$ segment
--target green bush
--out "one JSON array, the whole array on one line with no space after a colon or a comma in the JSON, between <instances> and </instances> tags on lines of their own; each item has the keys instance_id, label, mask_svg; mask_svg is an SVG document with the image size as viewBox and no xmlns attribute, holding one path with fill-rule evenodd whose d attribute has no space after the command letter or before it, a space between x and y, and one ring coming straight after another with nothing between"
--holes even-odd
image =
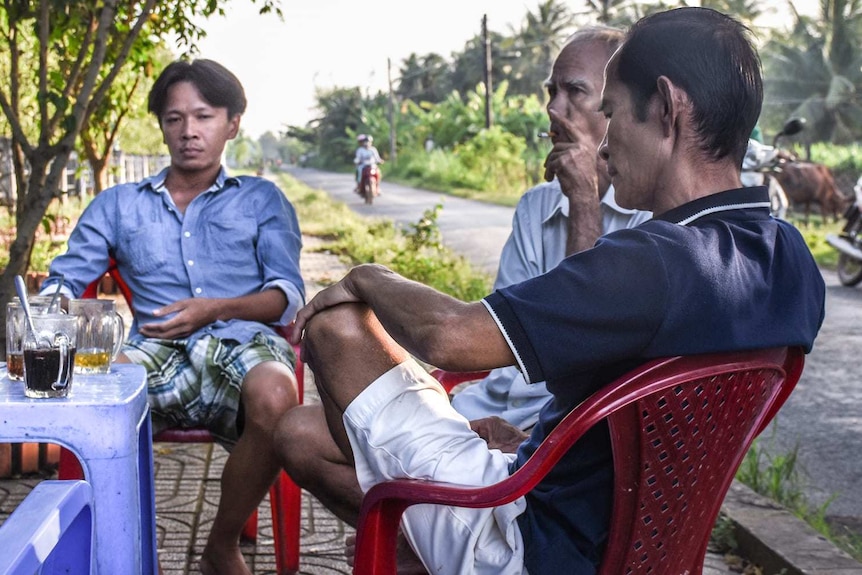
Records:
<instances>
[{"instance_id":1,"label":"green bush","mask_svg":"<svg viewBox=\"0 0 862 575\"><path fill-rule=\"evenodd\" d=\"M444 247L436 219L442 209L441 204L429 210L405 231L399 230L390 220L367 220L355 214L345 205L330 198L322 191L312 190L287 174L280 174L278 183L295 206L303 233L328 239L325 249L340 255L352 264L369 263L381 264L408 278L430 286L464 301L475 301L490 293L492 282L489 276L473 269L467 260Z\"/></svg>"},{"instance_id":2,"label":"green bush","mask_svg":"<svg viewBox=\"0 0 862 575\"><path fill-rule=\"evenodd\" d=\"M857 175L862 174L862 145L856 144L841 146L824 143L812 144L811 151L811 160L825 165L835 172L851 172Z\"/></svg>"}]
</instances>

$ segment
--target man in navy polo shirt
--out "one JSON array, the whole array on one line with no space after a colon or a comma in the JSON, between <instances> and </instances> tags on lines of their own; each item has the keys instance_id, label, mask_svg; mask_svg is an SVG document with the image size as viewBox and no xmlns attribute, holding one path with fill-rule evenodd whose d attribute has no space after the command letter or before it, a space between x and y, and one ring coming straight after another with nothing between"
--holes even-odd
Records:
<instances>
[{"instance_id":1,"label":"man in navy polo shirt","mask_svg":"<svg viewBox=\"0 0 862 575\"><path fill-rule=\"evenodd\" d=\"M295 428L324 413L331 439L331 468L320 474L320 499L350 521L357 511L339 507L339 492L404 477L477 485L494 484L522 465L564 414L597 389L638 364L655 357L795 345L810 350L824 315L824 282L805 243L793 226L771 217L766 188L741 188L740 165L763 100L760 66L746 29L733 19L707 8L683 8L652 15L634 25L606 67L601 109L610 122L599 152L606 163L621 207L653 211L654 219L633 229L614 232L542 276L497 291L480 302L463 303L376 265L357 266L340 282L317 295L297 316L295 335L304 332L305 355L321 391L323 410L300 405L280 420L275 440L289 450ZM611 499L612 462L606 426L591 430L528 496L505 506L485 510L427 506L410 507L402 519L403 532L422 563L418 567L437 573L595 573L607 538ZM551 396L530 436L513 455L494 448L513 439L510 428L470 430L468 421L452 409L444 392L410 356L455 372L517 364L528 382L546 380Z\"/></svg>"}]
</instances>

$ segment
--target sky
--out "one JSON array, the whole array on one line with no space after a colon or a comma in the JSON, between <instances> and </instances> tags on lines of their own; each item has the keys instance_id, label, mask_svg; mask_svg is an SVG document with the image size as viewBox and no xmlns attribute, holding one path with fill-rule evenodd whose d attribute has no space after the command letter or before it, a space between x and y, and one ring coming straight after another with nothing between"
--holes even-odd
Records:
<instances>
[{"instance_id":1,"label":"sky","mask_svg":"<svg viewBox=\"0 0 862 575\"><path fill-rule=\"evenodd\" d=\"M387 89L387 58L391 60L393 78L397 77L401 62L413 52L422 55L435 51L447 58L454 51L462 50L466 42L481 31L482 16L487 13L489 29L508 34L510 25L519 27L528 10L535 10L540 0L438 0L422 3L411 0L282 0L283 21L275 15L259 15L256 6L247 0L232 0L227 17L214 17L202 22L208 37L199 43L200 56L217 60L236 74L244 85L249 103L241 127L254 138L268 130L279 131L285 124L302 125L314 118L315 88L348 87L358 86L372 94Z\"/></svg>"},{"instance_id":2,"label":"sky","mask_svg":"<svg viewBox=\"0 0 862 575\"><path fill-rule=\"evenodd\" d=\"M481 32L482 15L487 15L489 29L506 35L521 27L528 11L535 12L541 0L436 0L432 3L409 0L281 0L283 20L272 14L260 15L256 6L247 0L233 0L227 7L227 17L217 16L201 22L208 36L199 43L200 56L218 61L235 73L243 84L249 104L242 121L243 130L255 139L267 131L279 132L286 125L304 125L314 118L315 89L358 86L371 94L387 90L387 59L391 60L393 80L397 78L402 61L414 52L420 55L436 52L448 59L452 52L462 51L467 41ZM773 0L777 11L769 16L771 23L782 20L782 14L789 13L783 0ZM814 10L818 0L798 0L794 3L804 14ZM573 10L585 5L585 0L569 0Z\"/></svg>"}]
</instances>

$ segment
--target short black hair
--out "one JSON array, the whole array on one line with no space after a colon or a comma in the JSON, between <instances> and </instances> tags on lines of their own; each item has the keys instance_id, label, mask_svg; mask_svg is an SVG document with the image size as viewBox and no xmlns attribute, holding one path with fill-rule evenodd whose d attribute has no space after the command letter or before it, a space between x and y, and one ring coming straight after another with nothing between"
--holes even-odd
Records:
<instances>
[{"instance_id":1,"label":"short black hair","mask_svg":"<svg viewBox=\"0 0 862 575\"><path fill-rule=\"evenodd\" d=\"M178 60L171 63L160 74L149 93L148 110L161 121L170 87L176 83L186 81L192 83L209 104L218 108L227 108L229 119L244 113L247 103L243 87L237 77L225 67L212 60L198 59L193 61Z\"/></svg>"},{"instance_id":2,"label":"short black hair","mask_svg":"<svg viewBox=\"0 0 862 575\"><path fill-rule=\"evenodd\" d=\"M631 27L617 55L616 72L620 81L631 91L638 117L645 119L648 102L657 91L657 78L664 76L684 90L692 102L694 123L701 140L701 149L715 159L730 157L740 166L746 150L748 139L761 112L763 91L759 57L751 42L749 29L729 16L708 8L686 7L657 13L641 19Z\"/></svg>"}]
</instances>

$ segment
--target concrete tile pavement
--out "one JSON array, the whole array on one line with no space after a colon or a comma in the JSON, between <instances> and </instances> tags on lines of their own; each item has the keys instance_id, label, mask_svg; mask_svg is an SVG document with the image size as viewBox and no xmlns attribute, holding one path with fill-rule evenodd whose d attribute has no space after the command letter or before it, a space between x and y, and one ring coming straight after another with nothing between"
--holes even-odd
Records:
<instances>
[{"instance_id":1,"label":"concrete tile pavement","mask_svg":"<svg viewBox=\"0 0 862 575\"><path fill-rule=\"evenodd\" d=\"M193 573L211 523L219 493L219 475L227 452L213 445L157 444L155 448L156 472L156 498L159 554L165 575L184 575ZM304 574L347 574L351 572L343 559L344 537L354 530L330 514L314 497L304 491L301 531L301 553L300 572ZM301 262L309 298L322 288L340 279L348 268L334 255L319 251L323 242L316 238L304 237L304 250ZM268 498L259 507L259 540L255 546L247 545L244 549L246 560L256 574L275 574L275 563L272 542L271 516ZM704 575L720 575L732 572L720 554L709 553ZM306 403L319 401L313 383L308 379L306 387Z\"/></svg>"}]
</instances>

